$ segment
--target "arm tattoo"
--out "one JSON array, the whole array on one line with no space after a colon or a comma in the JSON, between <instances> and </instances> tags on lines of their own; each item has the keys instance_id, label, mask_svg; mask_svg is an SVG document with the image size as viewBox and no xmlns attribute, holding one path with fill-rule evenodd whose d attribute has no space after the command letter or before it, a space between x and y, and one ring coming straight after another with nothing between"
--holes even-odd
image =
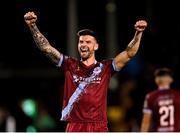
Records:
<instances>
[{"instance_id":1,"label":"arm tattoo","mask_svg":"<svg viewBox=\"0 0 180 133\"><path fill-rule=\"evenodd\" d=\"M30 29L33 36L35 42L39 49L45 53L47 57L51 59L53 62L57 64L60 58L60 54L56 49L52 47L46 38L41 33L35 24L34 24L30 26Z\"/></svg>"},{"instance_id":2,"label":"arm tattoo","mask_svg":"<svg viewBox=\"0 0 180 133\"><path fill-rule=\"evenodd\" d=\"M126 50L127 51L128 51L135 45L138 40L138 38L134 38L127 47Z\"/></svg>"},{"instance_id":3,"label":"arm tattoo","mask_svg":"<svg viewBox=\"0 0 180 133\"><path fill-rule=\"evenodd\" d=\"M54 48L50 46L51 47L47 47L45 51L46 56L51 59L54 63L58 64L60 59L60 53Z\"/></svg>"}]
</instances>

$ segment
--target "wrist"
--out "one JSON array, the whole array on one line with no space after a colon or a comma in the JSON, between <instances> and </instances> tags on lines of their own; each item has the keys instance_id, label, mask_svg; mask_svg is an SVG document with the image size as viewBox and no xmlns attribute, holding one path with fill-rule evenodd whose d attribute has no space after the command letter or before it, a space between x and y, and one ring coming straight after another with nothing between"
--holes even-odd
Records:
<instances>
[{"instance_id":1,"label":"wrist","mask_svg":"<svg viewBox=\"0 0 180 133\"><path fill-rule=\"evenodd\" d=\"M30 27L35 27L36 24L34 23L28 23L26 24Z\"/></svg>"}]
</instances>

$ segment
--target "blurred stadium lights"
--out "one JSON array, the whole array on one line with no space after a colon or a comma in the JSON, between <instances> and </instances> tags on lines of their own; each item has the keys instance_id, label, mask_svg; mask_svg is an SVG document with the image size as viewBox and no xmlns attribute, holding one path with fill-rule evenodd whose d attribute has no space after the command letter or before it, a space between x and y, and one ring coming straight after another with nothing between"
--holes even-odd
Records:
<instances>
[{"instance_id":1,"label":"blurred stadium lights","mask_svg":"<svg viewBox=\"0 0 180 133\"><path fill-rule=\"evenodd\" d=\"M29 125L26 130L26 132L36 132L37 131L35 127L31 125Z\"/></svg>"},{"instance_id":2,"label":"blurred stadium lights","mask_svg":"<svg viewBox=\"0 0 180 133\"><path fill-rule=\"evenodd\" d=\"M21 107L24 113L28 116L32 118L35 118L36 117L38 112L37 105L36 101L32 99L24 99L23 101L22 99Z\"/></svg>"}]
</instances>

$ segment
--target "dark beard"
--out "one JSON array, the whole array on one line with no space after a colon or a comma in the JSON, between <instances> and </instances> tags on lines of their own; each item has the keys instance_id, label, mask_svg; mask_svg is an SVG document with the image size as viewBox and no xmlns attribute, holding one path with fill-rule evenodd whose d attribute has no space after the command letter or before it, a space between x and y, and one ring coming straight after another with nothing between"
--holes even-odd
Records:
<instances>
[{"instance_id":1,"label":"dark beard","mask_svg":"<svg viewBox=\"0 0 180 133\"><path fill-rule=\"evenodd\" d=\"M87 51L84 56L83 52L82 54L81 52L80 55L83 60L88 60L86 59L90 58L90 54L91 56L90 51Z\"/></svg>"},{"instance_id":2,"label":"dark beard","mask_svg":"<svg viewBox=\"0 0 180 133\"><path fill-rule=\"evenodd\" d=\"M81 59L82 61L86 61L89 57L90 56L83 58L82 56Z\"/></svg>"},{"instance_id":3,"label":"dark beard","mask_svg":"<svg viewBox=\"0 0 180 133\"><path fill-rule=\"evenodd\" d=\"M83 61L87 60L90 56L91 54L89 48L85 46L86 47L81 47L79 50L79 54L81 58Z\"/></svg>"}]
</instances>

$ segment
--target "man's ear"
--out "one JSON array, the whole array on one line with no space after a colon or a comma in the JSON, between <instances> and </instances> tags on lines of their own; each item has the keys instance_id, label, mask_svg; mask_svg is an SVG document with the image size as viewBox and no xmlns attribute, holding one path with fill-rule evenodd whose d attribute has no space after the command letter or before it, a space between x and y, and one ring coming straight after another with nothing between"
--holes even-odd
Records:
<instances>
[{"instance_id":1,"label":"man's ear","mask_svg":"<svg viewBox=\"0 0 180 133\"><path fill-rule=\"evenodd\" d=\"M170 77L170 83L172 83L174 81L172 77Z\"/></svg>"},{"instance_id":2,"label":"man's ear","mask_svg":"<svg viewBox=\"0 0 180 133\"><path fill-rule=\"evenodd\" d=\"M97 50L98 50L99 46L99 44L97 42L94 49Z\"/></svg>"}]
</instances>

